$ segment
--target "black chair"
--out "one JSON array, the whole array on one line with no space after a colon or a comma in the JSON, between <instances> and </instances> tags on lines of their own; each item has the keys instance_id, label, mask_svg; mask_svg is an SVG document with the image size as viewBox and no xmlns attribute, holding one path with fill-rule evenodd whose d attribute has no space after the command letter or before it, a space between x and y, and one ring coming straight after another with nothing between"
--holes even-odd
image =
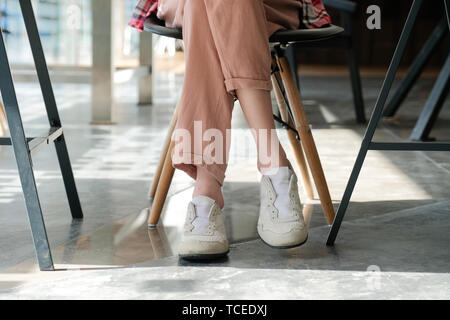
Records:
<instances>
[{"instance_id":1,"label":"black chair","mask_svg":"<svg viewBox=\"0 0 450 320\"><path fill-rule=\"evenodd\" d=\"M324 173L311 131L311 128L304 110L301 98L288 62L285 56L286 49L293 45L300 46L322 41L330 40L343 34L344 30L336 26L332 25L328 27L317 29L305 29L282 31L277 32L269 39L272 50L272 80L281 117L274 116L275 120L281 123L288 131L288 136L295 158L296 163L300 170L306 194L310 199L314 196L309 174L310 169L322 205L327 222L331 224L335 214ZM178 109L176 107L153 183L150 194L153 201L148 223L150 227L155 227L159 220L174 173L171 156L174 148L174 142L170 140L177 121ZM151 16L146 22L144 26L145 31L151 32L160 35L177 39L182 39L182 30L165 27L163 22Z\"/></svg>"},{"instance_id":2,"label":"black chair","mask_svg":"<svg viewBox=\"0 0 450 320\"><path fill-rule=\"evenodd\" d=\"M340 48L347 51L347 56L350 76L351 80L356 117L357 123L365 123L366 119L359 67L357 59L357 55L353 33L353 28L352 17L355 13L357 8L357 4L353 2L345 0L323 0L324 5L328 8L336 9L339 13L341 22L344 28L344 32L336 37L331 38L304 44L294 44L285 52L292 69L296 83L298 84L299 80L297 70L297 64L296 51L300 49L302 50L309 49L323 49Z\"/></svg>"}]
</instances>

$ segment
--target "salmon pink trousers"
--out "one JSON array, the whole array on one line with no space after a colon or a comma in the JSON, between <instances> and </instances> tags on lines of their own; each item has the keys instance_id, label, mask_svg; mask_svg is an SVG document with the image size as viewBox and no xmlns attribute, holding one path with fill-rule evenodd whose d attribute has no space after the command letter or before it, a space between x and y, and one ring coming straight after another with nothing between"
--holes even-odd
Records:
<instances>
[{"instance_id":1,"label":"salmon pink trousers","mask_svg":"<svg viewBox=\"0 0 450 320\"><path fill-rule=\"evenodd\" d=\"M178 122L173 138L175 146L172 158L174 167L184 171L196 180L198 167L204 167L222 185L225 177L230 141L231 117L237 89L248 89L271 90L271 58L268 38L277 30L298 28L300 24L299 12L301 5L298 0L160 0L158 7L158 17L170 27L183 27L183 34L186 66L184 83L178 107Z\"/></svg>"}]
</instances>

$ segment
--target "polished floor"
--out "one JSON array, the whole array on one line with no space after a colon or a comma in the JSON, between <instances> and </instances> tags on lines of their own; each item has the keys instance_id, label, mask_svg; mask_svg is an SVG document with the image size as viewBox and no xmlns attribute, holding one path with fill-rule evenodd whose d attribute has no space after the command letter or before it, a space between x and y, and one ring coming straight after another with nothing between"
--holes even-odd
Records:
<instances>
[{"instance_id":1,"label":"polished floor","mask_svg":"<svg viewBox=\"0 0 450 320\"><path fill-rule=\"evenodd\" d=\"M210 264L197 264L180 261L176 256L186 205L191 195L193 182L181 172L176 173L160 224L156 230L148 230L146 222L150 204L147 194L182 80L182 73L156 72L155 102L153 106L137 106L135 83L121 78L116 85L116 125L104 126L90 125L90 87L86 84L55 84L55 90L85 216L84 221L72 221L53 148L42 151L33 160L54 259L58 272L38 272L19 180L12 150L5 147L0 150L0 299L19 298L105 299L124 298L172 299L235 298L255 299L352 298L359 299L450 298L450 231L450 154L435 152L370 152L358 183L335 247L325 247L328 228L317 200L305 201L304 214L310 226L310 239L304 247L288 250L273 250L263 245L256 235L259 188L254 145L239 106L235 106L230 164L224 189L227 232L233 246L228 259ZM365 127L354 123L350 84L345 76L302 76L302 93L336 208L341 198L361 142ZM396 141L406 139L433 84L432 77L420 81L396 118L382 124L376 134L377 140ZM42 101L36 83L18 83L17 91L27 132L31 135L47 127ZM369 116L382 82L381 77L364 77L363 82ZM450 104L448 100L432 135L442 141L450 138ZM280 129L280 136L291 157L286 133Z\"/></svg>"}]
</instances>

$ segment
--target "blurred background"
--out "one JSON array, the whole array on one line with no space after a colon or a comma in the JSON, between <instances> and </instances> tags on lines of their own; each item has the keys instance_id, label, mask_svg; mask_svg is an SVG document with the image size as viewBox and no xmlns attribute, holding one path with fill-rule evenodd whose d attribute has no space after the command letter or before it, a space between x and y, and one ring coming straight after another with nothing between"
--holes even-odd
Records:
<instances>
[{"instance_id":1,"label":"blurred background","mask_svg":"<svg viewBox=\"0 0 450 320\"><path fill-rule=\"evenodd\" d=\"M93 18L93 2L89 0L34 0L33 3L42 41L46 55L47 61L50 66L69 67L74 70L92 65ZM114 8L114 17L113 32L115 36L115 66L120 67L133 67L138 65L139 47L139 35L127 26L130 15L136 4L136 0L112 0ZM14 53L10 58L13 66L25 66L30 64L31 58L29 50L24 50L28 43L23 25L23 21L18 0L0 0L1 27L8 30L12 33L6 36L9 51Z\"/></svg>"},{"instance_id":2,"label":"blurred background","mask_svg":"<svg viewBox=\"0 0 450 320\"><path fill-rule=\"evenodd\" d=\"M398 0L394 1L386 0L359 0L354 2L358 4L355 14L352 17L353 31L357 46L358 60L363 69L369 67L386 68L390 62L394 50L405 22L406 18L411 7L412 0ZM434 5L425 5L421 8L420 17L415 26L412 36L412 40L408 44L407 50L403 60L403 66L409 66L412 62L436 26L437 22L441 19L444 8L442 1L429 1ZM303 61L308 62L335 64L345 64L345 56L333 54L332 52L323 52L313 55L309 55L305 54L301 56ZM366 22L368 15L365 10L371 5L378 5L381 10L382 25L380 30L369 30L366 26ZM450 42L448 37L445 42L441 43L436 50L429 63L428 68L432 69L436 68L440 69L448 53L450 46ZM327 8L335 24L342 25L338 10L328 7Z\"/></svg>"},{"instance_id":3,"label":"blurred background","mask_svg":"<svg viewBox=\"0 0 450 320\"><path fill-rule=\"evenodd\" d=\"M35 10L41 35L49 65L56 67L66 67L75 70L92 66L93 14L93 0L33 0ZM359 0L357 11L352 18L354 26L354 35L357 42L359 63L362 67L371 66L385 67L390 61L391 55L402 28L411 4L409 0L392 1L386 0ZM112 27L115 41L114 63L117 68L134 67L139 66L139 34L127 26L128 21L137 1L133 0L111 0L114 18L114 22ZM5 36L8 43L9 50L15 52L10 58L13 66L26 66L30 64L30 51L25 49L27 42L20 13L19 2L15 0L0 0L1 26L13 33ZM421 12L421 18L413 34L414 40L410 43L403 64L408 65L413 60L441 16L442 11L441 2L436 1L436 6L425 6ZM304 63L332 64L337 65L346 63L345 58L330 51L312 55L300 54ZM368 30L365 26L367 15L364 9L373 4L380 6L382 13L382 30ZM446 41L438 49L430 62L430 66L438 67L444 62L450 42ZM338 11L332 8L328 8L334 22L339 25L340 20Z\"/></svg>"}]
</instances>

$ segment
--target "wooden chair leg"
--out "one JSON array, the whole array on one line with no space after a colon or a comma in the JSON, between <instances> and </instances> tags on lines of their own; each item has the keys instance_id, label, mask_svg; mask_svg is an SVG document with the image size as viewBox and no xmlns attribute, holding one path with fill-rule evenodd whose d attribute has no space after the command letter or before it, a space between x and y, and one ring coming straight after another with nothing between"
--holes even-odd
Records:
<instances>
[{"instance_id":1,"label":"wooden chair leg","mask_svg":"<svg viewBox=\"0 0 450 320\"><path fill-rule=\"evenodd\" d=\"M1 102L0 103L0 135L4 135L4 134L6 130L7 120L4 108Z\"/></svg>"},{"instance_id":2,"label":"wooden chair leg","mask_svg":"<svg viewBox=\"0 0 450 320\"><path fill-rule=\"evenodd\" d=\"M301 143L297 138L296 133L291 130L287 130L287 132L290 144L293 151L295 160L301 174L303 184L307 198L312 199L314 198L314 194L307 165L303 151ZM281 91L278 85L277 76L280 82L279 75L280 74L276 73L272 75L272 82L277 102L282 120L292 126L292 121L289 116L285 102Z\"/></svg>"},{"instance_id":3,"label":"wooden chair leg","mask_svg":"<svg viewBox=\"0 0 450 320\"><path fill-rule=\"evenodd\" d=\"M277 62L280 73L287 95L288 100L293 114L295 124L300 136L302 145L303 145L308 163L314 180L327 222L331 225L334 220L335 214L326 180L314 140L312 134L310 126L306 116L299 92L294 82L291 70L285 57L277 57Z\"/></svg>"},{"instance_id":4,"label":"wooden chair leg","mask_svg":"<svg viewBox=\"0 0 450 320\"><path fill-rule=\"evenodd\" d=\"M174 175L175 169L172 165L172 154L176 143L172 141L169 148L163 167L162 171L157 188L155 194L152 205L150 209L150 213L148 223L149 228L156 227L159 220L166 198Z\"/></svg>"},{"instance_id":5,"label":"wooden chair leg","mask_svg":"<svg viewBox=\"0 0 450 320\"><path fill-rule=\"evenodd\" d=\"M150 199L154 199L156 191L157 190L161 175L168 153L171 142L171 139L177 123L178 113L178 104L174 111L172 120L165 141L163 149L161 153L161 156L154 177L152 185L150 189L149 194Z\"/></svg>"}]
</instances>

